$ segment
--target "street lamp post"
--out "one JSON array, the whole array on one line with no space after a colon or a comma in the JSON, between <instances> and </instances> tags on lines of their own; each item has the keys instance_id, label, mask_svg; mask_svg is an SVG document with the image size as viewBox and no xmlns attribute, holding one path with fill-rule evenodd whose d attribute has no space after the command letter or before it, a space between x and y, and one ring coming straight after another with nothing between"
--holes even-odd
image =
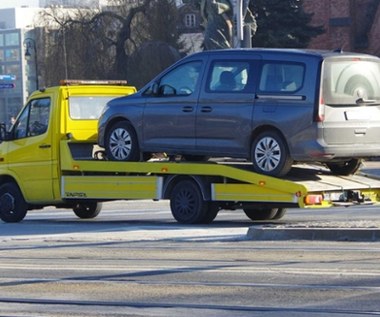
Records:
<instances>
[{"instance_id":1,"label":"street lamp post","mask_svg":"<svg viewBox=\"0 0 380 317\"><path fill-rule=\"evenodd\" d=\"M37 52L36 43L34 39L30 38L26 38L24 41L25 53L25 58L29 59L32 55L30 50L34 50L34 58L36 77L36 89L40 88L39 87L38 70L37 56Z\"/></svg>"}]
</instances>

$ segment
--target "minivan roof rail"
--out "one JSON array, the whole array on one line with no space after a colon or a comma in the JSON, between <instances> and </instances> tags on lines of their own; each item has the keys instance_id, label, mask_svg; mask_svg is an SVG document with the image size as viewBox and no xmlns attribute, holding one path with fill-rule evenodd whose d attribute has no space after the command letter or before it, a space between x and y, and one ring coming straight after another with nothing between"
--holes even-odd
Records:
<instances>
[{"instance_id":1,"label":"minivan roof rail","mask_svg":"<svg viewBox=\"0 0 380 317\"><path fill-rule=\"evenodd\" d=\"M334 49L333 52L339 53L343 53L343 48L336 48L338 49Z\"/></svg>"}]
</instances>

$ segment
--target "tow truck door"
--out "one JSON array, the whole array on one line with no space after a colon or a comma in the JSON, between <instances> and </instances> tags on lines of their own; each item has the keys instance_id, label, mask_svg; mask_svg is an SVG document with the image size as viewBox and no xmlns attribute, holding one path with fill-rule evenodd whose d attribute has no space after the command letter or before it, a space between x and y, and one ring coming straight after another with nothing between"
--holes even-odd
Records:
<instances>
[{"instance_id":1,"label":"tow truck door","mask_svg":"<svg viewBox=\"0 0 380 317\"><path fill-rule=\"evenodd\" d=\"M56 162L53 157L52 152L52 141L53 131L50 123L51 111L51 99L48 95L40 98L29 101L17 118L16 121L12 127L7 140L7 152L3 160L7 163L10 174L15 177L21 188L26 200L36 202L50 201L53 197L53 167Z\"/></svg>"}]
</instances>

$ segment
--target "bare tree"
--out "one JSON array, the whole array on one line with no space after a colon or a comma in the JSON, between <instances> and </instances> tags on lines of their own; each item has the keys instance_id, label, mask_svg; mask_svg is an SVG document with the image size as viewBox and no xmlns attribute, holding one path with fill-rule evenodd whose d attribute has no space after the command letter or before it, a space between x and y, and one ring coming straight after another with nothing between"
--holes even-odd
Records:
<instances>
[{"instance_id":1,"label":"bare tree","mask_svg":"<svg viewBox=\"0 0 380 317\"><path fill-rule=\"evenodd\" d=\"M45 80L47 85L56 84L59 79L68 78L103 79L123 79L136 78L135 74L138 73L140 77L151 76L151 73L145 73L135 67L139 55L143 58L155 58L159 61L164 59L159 56L148 56L141 53L143 47L152 47L145 44L149 41L164 43L176 52L181 46L178 40L179 36L176 30L177 12L174 0L145 0L142 4L132 5L125 0L116 0L113 7L103 11L97 11L85 9L76 9L64 11L60 8L51 8L45 11L41 18L45 21L44 36L44 46L47 51ZM165 61L161 67L160 63L154 73L178 59L179 55L172 54L170 62ZM151 78L139 78L139 85L145 82ZM129 62L132 55L134 56L134 63ZM133 65L132 75L130 75L129 68ZM166 51L162 51L164 55Z\"/></svg>"}]
</instances>

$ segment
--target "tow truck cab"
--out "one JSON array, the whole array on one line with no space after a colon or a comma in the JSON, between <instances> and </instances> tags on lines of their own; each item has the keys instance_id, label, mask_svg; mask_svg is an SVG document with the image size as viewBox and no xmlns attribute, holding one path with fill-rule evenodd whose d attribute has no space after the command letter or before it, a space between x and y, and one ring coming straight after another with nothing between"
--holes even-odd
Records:
<instances>
[{"instance_id":1,"label":"tow truck cab","mask_svg":"<svg viewBox=\"0 0 380 317\"><path fill-rule=\"evenodd\" d=\"M8 217L5 221L19 221L22 216L12 210L29 209L49 205L59 205L63 203L60 188L60 141L70 139L75 141L75 152L84 157L91 157L93 145L97 138L97 120L106 102L114 98L134 93L136 91L135 87L127 86L125 81L62 81L59 86L38 90L31 94L26 103L17 116L12 126L7 131L3 123L2 128L2 139L0 145L0 207ZM9 195L10 190L15 196ZM23 206L15 206L19 203Z\"/></svg>"}]
</instances>

